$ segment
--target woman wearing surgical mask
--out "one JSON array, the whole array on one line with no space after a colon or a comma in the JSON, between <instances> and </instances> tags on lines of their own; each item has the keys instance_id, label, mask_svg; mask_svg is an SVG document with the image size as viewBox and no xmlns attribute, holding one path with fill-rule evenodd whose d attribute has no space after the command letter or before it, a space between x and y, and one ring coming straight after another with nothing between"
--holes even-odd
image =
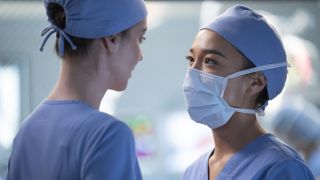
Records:
<instances>
[{"instance_id":1,"label":"woman wearing surgical mask","mask_svg":"<svg viewBox=\"0 0 320 180\"><path fill-rule=\"evenodd\" d=\"M259 14L245 6L237 5L232 7L214 20L205 25L196 36L188 56L189 68L183 86L185 99L191 119L199 123L207 125L212 131L215 145L214 149L203 155L190 166L184 174L183 180L215 180L272 179L314 179L310 171L300 156L290 147L282 143L274 136L265 132L259 124L256 118L256 114L263 115L268 101L276 97L282 90L286 80L287 72L286 55L281 40L273 27Z\"/></svg>"},{"instance_id":2,"label":"woman wearing surgical mask","mask_svg":"<svg viewBox=\"0 0 320 180\"><path fill-rule=\"evenodd\" d=\"M51 26L45 29L42 33L45 38L41 50L50 36L55 33L56 37L55 50L62 60L60 76L52 92L23 123L15 138L8 166L7 180L47 180L51 179L68 180L78 179L89 180L135 180L142 179L140 170L136 155L133 135L130 129L122 122L114 117L99 111L100 102L106 91L110 89L118 91L125 90L132 71L136 65L142 58L140 44L144 39L147 11L143 0L44 0L45 6Z\"/></svg>"}]
</instances>

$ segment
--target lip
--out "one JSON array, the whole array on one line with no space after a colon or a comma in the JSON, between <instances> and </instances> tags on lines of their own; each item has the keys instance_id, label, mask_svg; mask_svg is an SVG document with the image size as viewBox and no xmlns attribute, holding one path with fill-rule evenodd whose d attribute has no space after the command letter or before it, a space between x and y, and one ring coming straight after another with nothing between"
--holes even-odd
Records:
<instances>
[{"instance_id":1,"label":"lip","mask_svg":"<svg viewBox=\"0 0 320 180\"><path fill-rule=\"evenodd\" d=\"M130 79L134 70L134 67L129 74L129 77Z\"/></svg>"},{"instance_id":2,"label":"lip","mask_svg":"<svg viewBox=\"0 0 320 180\"><path fill-rule=\"evenodd\" d=\"M134 65L131 69L130 73L129 74L129 79L131 77L133 72L135 69L136 65Z\"/></svg>"},{"instance_id":3,"label":"lip","mask_svg":"<svg viewBox=\"0 0 320 180\"><path fill-rule=\"evenodd\" d=\"M130 73L130 78L131 76L131 75L135 69L135 67L133 67Z\"/></svg>"}]
</instances>

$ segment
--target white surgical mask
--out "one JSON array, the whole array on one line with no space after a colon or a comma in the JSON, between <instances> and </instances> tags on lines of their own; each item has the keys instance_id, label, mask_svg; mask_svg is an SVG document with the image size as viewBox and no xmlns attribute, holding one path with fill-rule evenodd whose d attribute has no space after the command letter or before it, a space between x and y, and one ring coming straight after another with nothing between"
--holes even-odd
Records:
<instances>
[{"instance_id":1,"label":"white surgical mask","mask_svg":"<svg viewBox=\"0 0 320 180\"><path fill-rule=\"evenodd\" d=\"M255 109L248 109L231 107L225 100L223 97L226 87L228 80L237 77L255 72L277 68L287 66L287 63L277 63L273 64L265 65L243 70L224 77L219 76L201 71L193 68L189 68L183 85L184 95L189 115L190 115L191 119L195 121L206 125L213 129L220 127L227 123L228 121L235 112L250 114L255 114L264 115L264 111L263 108Z\"/></svg>"}]
</instances>

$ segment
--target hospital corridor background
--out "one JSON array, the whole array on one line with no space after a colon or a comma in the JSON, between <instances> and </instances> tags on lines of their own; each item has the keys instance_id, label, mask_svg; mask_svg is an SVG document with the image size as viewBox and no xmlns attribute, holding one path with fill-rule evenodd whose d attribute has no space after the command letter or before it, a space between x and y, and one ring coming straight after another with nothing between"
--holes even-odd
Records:
<instances>
[{"instance_id":1,"label":"hospital corridor background","mask_svg":"<svg viewBox=\"0 0 320 180\"><path fill-rule=\"evenodd\" d=\"M232 5L241 3L257 10L276 26L284 43L289 64L288 82L282 94L270 102L266 110L268 116L258 117L264 128L273 133L292 146L303 156L315 175L320 179L320 34L320 1L186 1L154 1L150 0L146 2L149 11L147 39L142 45L144 57L135 69L125 92L108 91L102 102L100 110L113 115L125 121L133 131L135 138L137 154L144 180L180 180L185 169L202 154L214 147L211 130L205 126L190 120L185 107L182 90L182 85L188 64L185 58L195 35L201 25L224 11ZM53 87L59 72L59 60L53 50L54 38L49 39L48 44L42 53L38 50L42 41L40 34L42 29L48 25L42 1L38 0L30 1L0 0L0 180L5 180L7 165L13 140L24 118L44 100Z\"/></svg>"}]
</instances>

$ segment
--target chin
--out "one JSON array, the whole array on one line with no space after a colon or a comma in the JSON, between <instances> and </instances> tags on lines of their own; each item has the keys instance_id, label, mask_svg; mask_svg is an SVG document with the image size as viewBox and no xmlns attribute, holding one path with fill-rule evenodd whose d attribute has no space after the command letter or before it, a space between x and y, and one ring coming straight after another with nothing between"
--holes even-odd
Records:
<instances>
[{"instance_id":1,"label":"chin","mask_svg":"<svg viewBox=\"0 0 320 180\"><path fill-rule=\"evenodd\" d=\"M113 88L112 89L112 90L117 91L123 91L127 88L127 84L129 83L125 82L124 83L120 83L118 84Z\"/></svg>"}]
</instances>

